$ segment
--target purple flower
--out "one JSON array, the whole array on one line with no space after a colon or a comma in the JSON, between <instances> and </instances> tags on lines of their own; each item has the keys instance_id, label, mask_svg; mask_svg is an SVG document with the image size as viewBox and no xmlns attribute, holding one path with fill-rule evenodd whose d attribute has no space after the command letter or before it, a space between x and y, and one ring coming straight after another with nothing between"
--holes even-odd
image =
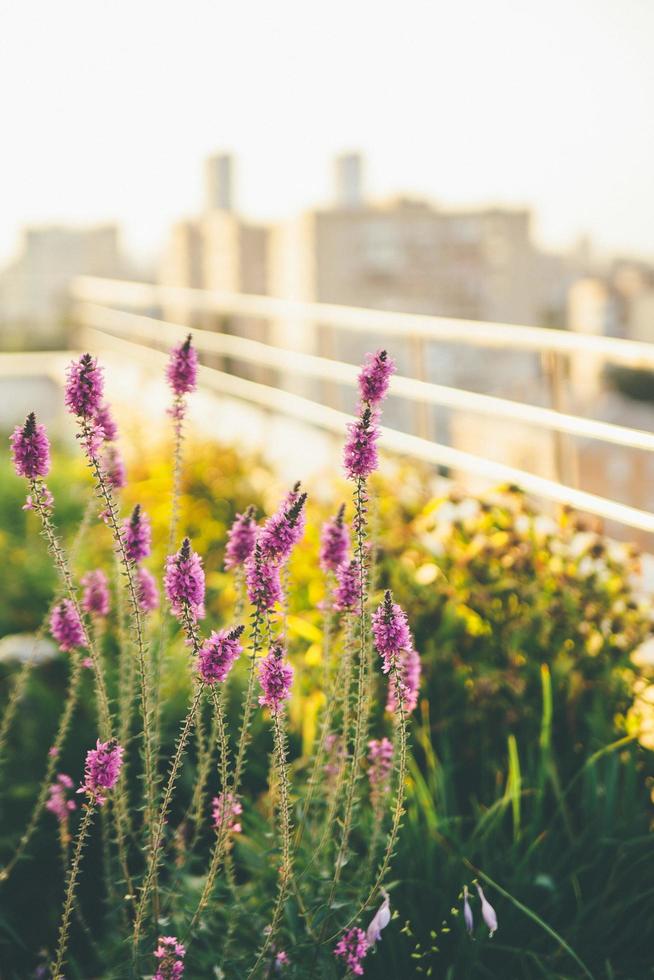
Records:
<instances>
[{"instance_id":1,"label":"purple flower","mask_svg":"<svg viewBox=\"0 0 654 980\"><path fill-rule=\"evenodd\" d=\"M219 632L213 631L209 637L203 643L198 652L197 669L204 683L211 685L217 681L222 682L226 679L234 663L242 652L243 648L240 642L240 637L244 629L242 625L230 631L224 629Z\"/></svg>"},{"instance_id":2,"label":"purple flower","mask_svg":"<svg viewBox=\"0 0 654 980\"><path fill-rule=\"evenodd\" d=\"M420 658L414 647L412 646L400 653L398 663L399 682L402 686L402 698L404 709L407 713L413 712L417 707L421 673L421 665ZM389 683L386 710L393 713L398 709L399 702L397 686L398 678L392 674Z\"/></svg>"},{"instance_id":3,"label":"purple flower","mask_svg":"<svg viewBox=\"0 0 654 980\"><path fill-rule=\"evenodd\" d=\"M157 608L159 604L159 598L157 585L154 577L145 567L138 567L136 575L136 584L137 598L141 609L145 612L150 612Z\"/></svg>"},{"instance_id":4,"label":"purple flower","mask_svg":"<svg viewBox=\"0 0 654 980\"><path fill-rule=\"evenodd\" d=\"M189 539L185 538L178 552L166 558L166 566L164 578L164 586L173 614L178 618L182 618L185 607L195 619L203 618L205 614L204 602L205 596L205 578L201 559L191 548Z\"/></svg>"},{"instance_id":5,"label":"purple flower","mask_svg":"<svg viewBox=\"0 0 654 980\"><path fill-rule=\"evenodd\" d=\"M492 937L498 928L498 922L496 912L485 897L482 886L475 882L478 894L480 899L482 916L484 922L489 930L489 936Z\"/></svg>"},{"instance_id":6,"label":"purple flower","mask_svg":"<svg viewBox=\"0 0 654 980\"><path fill-rule=\"evenodd\" d=\"M294 545L299 541L304 532L305 521L304 508L307 497L306 493L299 493L299 483L293 490L289 493L276 513L266 521L258 537L258 541L264 561L270 561L276 564L280 564L288 558Z\"/></svg>"},{"instance_id":7,"label":"purple flower","mask_svg":"<svg viewBox=\"0 0 654 980\"><path fill-rule=\"evenodd\" d=\"M46 485L43 483L35 485L35 495L28 494L26 498L26 503L23 505L22 510L34 510L38 508L46 511L50 511L54 504L54 497Z\"/></svg>"},{"instance_id":8,"label":"purple flower","mask_svg":"<svg viewBox=\"0 0 654 980\"><path fill-rule=\"evenodd\" d=\"M173 936L159 937L157 950L153 954L158 961L157 970L152 980L180 980L184 972L183 960L186 952L185 947Z\"/></svg>"},{"instance_id":9,"label":"purple flower","mask_svg":"<svg viewBox=\"0 0 654 980\"><path fill-rule=\"evenodd\" d=\"M361 964L367 953L369 946L367 938L363 930L357 927L353 927L345 932L334 948L334 955L344 960L348 968L353 974L358 976L363 975L364 971Z\"/></svg>"},{"instance_id":10,"label":"purple flower","mask_svg":"<svg viewBox=\"0 0 654 980\"><path fill-rule=\"evenodd\" d=\"M367 406L362 413L361 417L347 426L348 434L344 450L344 468L349 479L365 479L378 467L377 441L380 434L377 426L378 414Z\"/></svg>"},{"instance_id":11,"label":"purple flower","mask_svg":"<svg viewBox=\"0 0 654 980\"><path fill-rule=\"evenodd\" d=\"M372 630L376 648L382 659L382 673L388 673L392 666L397 660L401 651L409 649L413 645L406 615L399 605L393 602L391 592L386 590L384 599L372 616Z\"/></svg>"},{"instance_id":12,"label":"purple flower","mask_svg":"<svg viewBox=\"0 0 654 980\"><path fill-rule=\"evenodd\" d=\"M281 973L284 968L289 965L290 961L288 954L282 950L276 953L274 963L275 973Z\"/></svg>"},{"instance_id":13,"label":"purple flower","mask_svg":"<svg viewBox=\"0 0 654 980\"><path fill-rule=\"evenodd\" d=\"M371 801L374 807L379 805L390 790L390 778L392 770L394 750L393 745L389 739L383 738L379 740L369 740L368 745L368 757L369 767L367 772L371 794Z\"/></svg>"},{"instance_id":14,"label":"purple flower","mask_svg":"<svg viewBox=\"0 0 654 980\"><path fill-rule=\"evenodd\" d=\"M116 446L112 445L107 445L102 460L102 467L108 482L113 489L122 489L126 484L126 475L124 463L120 453Z\"/></svg>"},{"instance_id":15,"label":"purple flower","mask_svg":"<svg viewBox=\"0 0 654 980\"><path fill-rule=\"evenodd\" d=\"M373 406L378 405L386 396L391 375L395 372L395 364L384 349L373 353L366 353L364 363L358 378L361 401Z\"/></svg>"},{"instance_id":16,"label":"purple flower","mask_svg":"<svg viewBox=\"0 0 654 980\"><path fill-rule=\"evenodd\" d=\"M383 901L370 923L367 930L366 935L367 942L369 947L374 946L381 938L381 932L389 923L391 918L389 894L382 888Z\"/></svg>"},{"instance_id":17,"label":"purple flower","mask_svg":"<svg viewBox=\"0 0 654 980\"><path fill-rule=\"evenodd\" d=\"M338 773L344 754L344 748L342 739L340 735L334 732L327 734L325 741L325 747L326 761L323 768L325 773L330 779Z\"/></svg>"},{"instance_id":18,"label":"purple flower","mask_svg":"<svg viewBox=\"0 0 654 980\"><path fill-rule=\"evenodd\" d=\"M45 428L42 424L37 424L35 415L32 411L28 416L23 426L16 426L10 438L12 460L17 474L30 480L47 476L50 468L50 447Z\"/></svg>"},{"instance_id":19,"label":"purple flower","mask_svg":"<svg viewBox=\"0 0 654 980\"><path fill-rule=\"evenodd\" d=\"M97 740L95 749L91 749L87 752L84 777L84 782L77 793L86 793L90 800L101 807L106 801L103 791L112 789L117 783L122 765L123 748L113 739L105 743Z\"/></svg>"},{"instance_id":20,"label":"purple flower","mask_svg":"<svg viewBox=\"0 0 654 980\"><path fill-rule=\"evenodd\" d=\"M350 541L349 531L344 522L345 504L341 504L336 516L324 523L321 534L321 541L319 557L320 564L323 571L335 571L346 559Z\"/></svg>"},{"instance_id":21,"label":"purple flower","mask_svg":"<svg viewBox=\"0 0 654 980\"><path fill-rule=\"evenodd\" d=\"M198 362L197 352L192 345L192 337L190 333L184 342L172 349L166 371L166 375L168 382L176 396L180 397L195 390L197 382Z\"/></svg>"},{"instance_id":22,"label":"purple flower","mask_svg":"<svg viewBox=\"0 0 654 980\"><path fill-rule=\"evenodd\" d=\"M252 505L242 514L237 514L235 519L228 533L228 538L225 556L225 568L229 570L244 564L254 547L257 531L257 525L254 517L255 509Z\"/></svg>"},{"instance_id":23,"label":"purple flower","mask_svg":"<svg viewBox=\"0 0 654 980\"><path fill-rule=\"evenodd\" d=\"M213 799L212 805L213 826L219 831L225 824L227 832L232 834L241 833L242 827L239 819L243 811L242 805L233 793L229 792L225 794L223 792Z\"/></svg>"},{"instance_id":24,"label":"purple flower","mask_svg":"<svg viewBox=\"0 0 654 980\"><path fill-rule=\"evenodd\" d=\"M463 909L465 928L470 936L474 930L474 919L472 910L468 898L468 888L465 884L463 891Z\"/></svg>"},{"instance_id":25,"label":"purple flower","mask_svg":"<svg viewBox=\"0 0 654 980\"><path fill-rule=\"evenodd\" d=\"M102 430L105 442L113 442L118 436L118 430L117 425L113 417L109 404L105 402L100 405L95 417L95 421Z\"/></svg>"},{"instance_id":26,"label":"purple flower","mask_svg":"<svg viewBox=\"0 0 654 980\"><path fill-rule=\"evenodd\" d=\"M66 823L70 812L76 809L75 801L67 798L67 790L72 789L73 785L72 779L67 775L63 773L59 773L56 778L56 782L50 785L48 792L48 798L45 804L45 808L49 811L52 812L60 823Z\"/></svg>"},{"instance_id":27,"label":"purple flower","mask_svg":"<svg viewBox=\"0 0 654 980\"><path fill-rule=\"evenodd\" d=\"M74 604L71 599L63 599L53 609L50 618L50 631L62 651L70 651L78 647L87 647L83 625Z\"/></svg>"},{"instance_id":28,"label":"purple flower","mask_svg":"<svg viewBox=\"0 0 654 980\"><path fill-rule=\"evenodd\" d=\"M151 550L151 531L150 520L147 514L143 512L139 504L134 507L131 517L123 523L123 527L125 547L128 559L136 564L148 556Z\"/></svg>"},{"instance_id":29,"label":"purple flower","mask_svg":"<svg viewBox=\"0 0 654 980\"><path fill-rule=\"evenodd\" d=\"M97 359L89 353L85 353L76 361L71 362L67 370L67 379L65 389L65 402L70 412L78 417L86 419L95 419L101 408L104 389L103 369L97 365Z\"/></svg>"},{"instance_id":30,"label":"purple flower","mask_svg":"<svg viewBox=\"0 0 654 980\"><path fill-rule=\"evenodd\" d=\"M272 608L282 597L279 569L277 565L263 561L260 547L257 543L254 549L246 561L246 582L249 602L260 611L266 611Z\"/></svg>"},{"instance_id":31,"label":"purple flower","mask_svg":"<svg viewBox=\"0 0 654 980\"><path fill-rule=\"evenodd\" d=\"M268 707L272 714L276 714L290 695L294 672L292 667L285 659L281 644L274 644L267 655L262 661L259 668L259 679L263 692L259 699L259 704Z\"/></svg>"},{"instance_id":32,"label":"purple flower","mask_svg":"<svg viewBox=\"0 0 654 980\"><path fill-rule=\"evenodd\" d=\"M80 582L84 588L82 600L82 609L87 613L103 617L108 615L110 606L110 597L107 576L101 569L87 572Z\"/></svg>"},{"instance_id":33,"label":"purple flower","mask_svg":"<svg viewBox=\"0 0 654 980\"><path fill-rule=\"evenodd\" d=\"M333 594L333 603L335 611L351 611L357 606L362 585L360 567L357 558L343 564L336 571L337 585Z\"/></svg>"}]
</instances>

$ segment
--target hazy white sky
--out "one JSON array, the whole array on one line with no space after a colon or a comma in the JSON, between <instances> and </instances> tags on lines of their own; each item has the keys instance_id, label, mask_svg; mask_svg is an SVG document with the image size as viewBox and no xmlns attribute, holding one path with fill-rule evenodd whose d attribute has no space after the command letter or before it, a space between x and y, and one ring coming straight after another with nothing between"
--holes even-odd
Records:
<instances>
[{"instance_id":1,"label":"hazy white sky","mask_svg":"<svg viewBox=\"0 0 654 980\"><path fill-rule=\"evenodd\" d=\"M202 190L202 158L216 149L231 149L239 155L239 205L251 217L280 217L329 198L332 153L358 147L368 156L368 185L373 196L402 191L425 194L447 205L494 201L534 205L538 216L537 233L547 244L566 244L581 232L589 232L600 246L654 255L654 0L215 0L0 0L0 260L11 254L20 226L27 222L119 220L129 247L144 252L157 248L171 220L198 209Z\"/></svg>"}]
</instances>

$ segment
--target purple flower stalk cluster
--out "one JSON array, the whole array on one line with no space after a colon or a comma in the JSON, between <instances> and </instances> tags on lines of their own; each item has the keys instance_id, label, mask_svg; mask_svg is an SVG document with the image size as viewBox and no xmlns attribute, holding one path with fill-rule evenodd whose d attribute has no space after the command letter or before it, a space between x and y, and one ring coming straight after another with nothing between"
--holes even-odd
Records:
<instances>
[{"instance_id":1,"label":"purple flower stalk cluster","mask_svg":"<svg viewBox=\"0 0 654 980\"><path fill-rule=\"evenodd\" d=\"M183 616L186 609L194 619L204 618L205 613L204 601L205 597L205 578L201 559L191 548L189 539L185 538L178 552L174 555L167 556L164 583L165 591L173 613L180 620Z\"/></svg>"},{"instance_id":2,"label":"purple flower stalk cluster","mask_svg":"<svg viewBox=\"0 0 654 980\"><path fill-rule=\"evenodd\" d=\"M86 573L80 581L83 587L82 608L88 614L100 617L107 617L110 607L110 597L107 576L100 568Z\"/></svg>"},{"instance_id":3,"label":"purple flower stalk cluster","mask_svg":"<svg viewBox=\"0 0 654 980\"><path fill-rule=\"evenodd\" d=\"M257 524L254 516L255 508L251 506L242 514L237 514L235 519L228 533L228 537L225 556L225 568L229 570L243 565L250 555L254 547L257 533Z\"/></svg>"},{"instance_id":4,"label":"purple flower stalk cluster","mask_svg":"<svg viewBox=\"0 0 654 980\"><path fill-rule=\"evenodd\" d=\"M290 695L294 672L292 666L285 660L283 648L280 644L274 644L267 655L262 661L259 668L259 679L263 693L259 698L259 704L268 707L273 715L278 712Z\"/></svg>"},{"instance_id":5,"label":"purple flower stalk cluster","mask_svg":"<svg viewBox=\"0 0 654 980\"><path fill-rule=\"evenodd\" d=\"M390 778L392 770L394 749L391 741L385 737L380 740L372 740L368 742L368 757L369 767L367 772L373 805L377 805L390 792Z\"/></svg>"},{"instance_id":6,"label":"purple flower stalk cluster","mask_svg":"<svg viewBox=\"0 0 654 980\"><path fill-rule=\"evenodd\" d=\"M146 613L150 612L157 608L159 604L159 597L157 583L150 571L143 567L138 567L136 575L136 589L137 597L141 610Z\"/></svg>"},{"instance_id":7,"label":"purple flower stalk cluster","mask_svg":"<svg viewBox=\"0 0 654 980\"><path fill-rule=\"evenodd\" d=\"M76 804L73 800L68 798L67 791L73 789L73 780L67 774L59 773L54 783L50 785L48 792L48 798L45 804L45 808L54 815L61 825L66 823L70 812L76 810Z\"/></svg>"},{"instance_id":8,"label":"purple flower stalk cluster","mask_svg":"<svg viewBox=\"0 0 654 980\"><path fill-rule=\"evenodd\" d=\"M104 441L109 443L116 440L118 436L118 428L108 403L104 402L99 407L96 413L95 418L96 423L102 430Z\"/></svg>"},{"instance_id":9,"label":"purple flower stalk cluster","mask_svg":"<svg viewBox=\"0 0 654 980\"><path fill-rule=\"evenodd\" d=\"M385 398L387 394L391 376L395 372L396 366L385 350L380 350L375 353L366 353L362 368L358 377L358 382L361 402L373 406L379 405Z\"/></svg>"},{"instance_id":10,"label":"purple flower stalk cluster","mask_svg":"<svg viewBox=\"0 0 654 980\"><path fill-rule=\"evenodd\" d=\"M110 486L116 490L122 489L126 484L126 473L124 463L121 455L117 447L112 444L108 444L105 449L102 459L102 465L105 476Z\"/></svg>"},{"instance_id":11,"label":"purple flower stalk cluster","mask_svg":"<svg viewBox=\"0 0 654 980\"><path fill-rule=\"evenodd\" d=\"M398 667L399 681L402 686L404 709L407 713L413 712L417 706L421 674L421 664L419 655L413 645L399 654ZM386 708L388 712L393 713L399 709L399 702L396 676L390 676Z\"/></svg>"},{"instance_id":12,"label":"purple flower stalk cluster","mask_svg":"<svg viewBox=\"0 0 654 980\"><path fill-rule=\"evenodd\" d=\"M305 516L304 509L307 497L307 493L300 493L299 482L286 497L279 509L265 523L257 539L263 560L279 565L288 559L293 548L303 535L305 524Z\"/></svg>"},{"instance_id":13,"label":"purple flower stalk cluster","mask_svg":"<svg viewBox=\"0 0 654 980\"><path fill-rule=\"evenodd\" d=\"M28 416L23 426L16 426L10 438L12 459L17 475L32 480L46 477L50 468L50 447L45 428L42 424L37 424L35 415L32 411Z\"/></svg>"},{"instance_id":14,"label":"purple flower stalk cluster","mask_svg":"<svg viewBox=\"0 0 654 980\"><path fill-rule=\"evenodd\" d=\"M229 792L220 794L212 800L212 810L213 824L216 830L220 830L225 826L228 833L235 834L242 832L242 826L239 819L243 811L242 805L233 793Z\"/></svg>"},{"instance_id":15,"label":"purple flower stalk cluster","mask_svg":"<svg viewBox=\"0 0 654 980\"><path fill-rule=\"evenodd\" d=\"M151 529L150 520L147 514L143 512L139 504L134 507L131 517L123 523L123 529L125 548L128 559L135 563L140 562L150 554L151 548Z\"/></svg>"},{"instance_id":16,"label":"purple flower stalk cluster","mask_svg":"<svg viewBox=\"0 0 654 980\"><path fill-rule=\"evenodd\" d=\"M98 414L101 410L104 391L103 369L98 366L97 359L89 353L85 353L76 361L71 362L67 370L67 379L65 389L65 403L71 413L82 419L92 420L99 430L101 426L96 421Z\"/></svg>"},{"instance_id":17,"label":"purple flower stalk cluster","mask_svg":"<svg viewBox=\"0 0 654 980\"><path fill-rule=\"evenodd\" d=\"M107 801L104 792L113 788L117 783L122 765L123 748L113 739L104 743L97 739L96 748L87 752L85 767L84 782L77 793L85 793L90 801L102 806Z\"/></svg>"},{"instance_id":18,"label":"purple flower stalk cluster","mask_svg":"<svg viewBox=\"0 0 654 980\"><path fill-rule=\"evenodd\" d=\"M349 530L344 522L345 504L341 505L335 517L325 522L322 529L319 557L320 565L324 572L330 571L335 572L342 563L346 561L350 542Z\"/></svg>"},{"instance_id":19,"label":"purple flower stalk cluster","mask_svg":"<svg viewBox=\"0 0 654 980\"><path fill-rule=\"evenodd\" d=\"M243 649L240 638L244 630L243 625L229 631L224 629L219 632L213 631L209 637L204 641L198 652L197 663L197 669L204 683L210 685L225 681L234 663L241 654Z\"/></svg>"},{"instance_id":20,"label":"purple flower stalk cluster","mask_svg":"<svg viewBox=\"0 0 654 980\"><path fill-rule=\"evenodd\" d=\"M361 587L361 571L359 562L356 558L342 563L336 571L337 585L333 594L333 605L335 610L340 612L351 611L356 608L359 598Z\"/></svg>"},{"instance_id":21,"label":"purple flower stalk cluster","mask_svg":"<svg viewBox=\"0 0 654 980\"><path fill-rule=\"evenodd\" d=\"M256 544L253 551L245 563L246 573L246 583L249 602L260 611L266 611L272 609L276 602L281 601L282 593L279 566L263 560L260 546Z\"/></svg>"},{"instance_id":22,"label":"purple flower stalk cluster","mask_svg":"<svg viewBox=\"0 0 654 980\"><path fill-rule=\"evenodd\" d=\"M361 929L357 927L353 927L345 932L334 948L334 955L338 958L343 959L349 971L356 976L360 976L364 973L362 962L368 952L369 944L365 932Z\"/></svg>"},{"instance_id":23,"label":"purple flower stalk cluster","mask_svg":"<svg viewBox=\"0 0 654 980\"><path fill-rule=\"evenodd\" d=\"M382 659L382 672L386 674L397 661L402 651L406 651L413 646L412 639L406 615L400 606L393 602L391 592L386 590L384 599L372 616L372 630L376 648Z\"/></svg>"},{"instance_id":24,"label":"purple flower stalk cluster","mask_svg":"<svg viewBox=\"0 0 654 980\"><path fill-rule=\"evenodd\" d=\"M71 599L63 599L53 608L50 618L50 632L62 651L68 652L78 647L86 647L85 631L74 604Z\"/></svg>"},{"instance_id":25,"label":"purple flower stalk cluster","mask_svg":"<svg viewBox=\"0 0 654 980\"><path fill-rule=\"evenodd\" d=\"M153 954L158 961L157 970L152 980L179 980L183 977L184 969L183 961L186 951L185 947L173 936L159 937L157 950Z\"/></svg>"},{"instance_id":26,"label":"purple flower stalk cluster","mask_svg":"<svg viewBox=\"0 0 654 980\"><path fill-rule=\"evenodd\" d=\"M185 341L172 349L166 371L167 380L174 394L179 398L195 390L197 384L198 362L197 352L192 345L192 335L189 333Z\"/></svg>"},{"instance_id":27,"label":"purple flower stalk cluster","mask_svg":"<svg viewBox=\"0 0 654 980\"><path fill-rule=\"evenodd\" d=\"M347 477L351 479L366 479L378 466L377 442L380 434L378 426L381 410L381 404L387 394L390 378L395 370L395 364L384 349L373 354L368 353L358 379L360 402L357 421L348 425L348 435L344 450L344 465Z\"/></svg>"},{"instance_id":28,"label":"purple flower stalk cluster","mask_svg":"<svg viewBox=\"0 0 654 980\"><path fill-rule=\"evenodd\" d=\"M338 774L344 754L344 748L341 736L337 733L330 732L325 739L325 747L326 761L323 768L325 773L330 780Z\"/></svg>"}]
</instances>

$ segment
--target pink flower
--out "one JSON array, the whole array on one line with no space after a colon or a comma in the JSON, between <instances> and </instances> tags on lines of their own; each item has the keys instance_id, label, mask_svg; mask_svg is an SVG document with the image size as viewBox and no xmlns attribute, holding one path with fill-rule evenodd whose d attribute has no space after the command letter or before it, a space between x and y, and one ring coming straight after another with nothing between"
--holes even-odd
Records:
<instances>
[{"instance_id":1,"label":"pink flower","mask_svg":"<svg viewBox=\"0 0 654 980\"><path fill-rule=\"evenodd\" d=\"M367 353L358 379L361 401L374 406L380 403L386 396L391 375L395 372L395 364L384 349L373 353Z\"/></svg>"},{"instance_id":2,"label":"pink flower","mask_svg":"<svg viewBox=\"0 0 654 980\"><path fill-rule=\"evenodd\" d=\"M213 799L212 805L213 826L219 831L224 824L228 833L234 834L241 833L242 827L239 818L243 812L243 808L237 797L233 793L229 792L225 794L223 792Z\"/></svg>"},{"instance_id":3,"label":"pink flower","mask_svg":"<svg viewBox=\"0 0 654 980\"><path fill-rule=\"evenodd\" d=\"M356 608L362 586L360 567L357 559L353 559L340 565L336 572L337 584L333 594L333 603L335 611L350 611Z\"/></svg>"},{"instance_id":4,"label":"pink flower","mask_svg":"<svg viewBox=\"0 0 654 980\"><path fill-rule=\"evenodd\" d=\"M201 559L191 548L189 539L185 538L178 552L166 559L166 568L164 578L164 587L173 613L178 619L182 618L185 609L196 619L203 618L205 614L204 602L205 596L205 578Z\"/></svg>"},{"instance_id":5,"label":"pink flower","mask_svg":"<svg viewBox=\"0 0 654 980\"><path fill-rule=\"evenodd\" d=\"M324 523L321 534L321 543L319 557L321 568L325 571L335 571L346 560L350 541L349 531L344 522L345 504L342 504L334 518L329 520Z\"/></svg>"},{"instance_id":6,"label":"pink flower","mask_svg":"<svg viewBox=\"0 0 654 980\"><path fill-rule=\"evenodd\" d=\"M185 947L173 936L160 937L158 941L159 945L153 954L158 961L157 970L152 980L180 980L184 972L183 960L186 952Z\"/></svg>"},{"instance_id":7,"label":"pink flower","mask_svg":"<svg viewBox=\"0 0 654 980\"><path fill-rule=\"evenodd\" d=\"M299 483L295 489L288 494L278 511L266 521L259 535L257 540L260 547L263 560L279 564L283 563L289 556L294 546L303 535L305 523L304 507L307 497L306 493L299 493Z\"/></svg>"},{"instance_id":8,"label":"pink flower","mask_svg":"<svg viewBox=\"0 0 654 980\"><path fill-rule=\"evenodd\" d=\"M370 948L381 939L381 932L389 923L391 918L390 905L390 899L388 893L382 888L383 902L375 914L368 927L366 934L367 943Z\"/></svg>"},{"instance_id":9,"label":"pink flower","mask_svg":"<svg viewBox=\"0 0 654 980\"><path fill-rule=\"evenodd\" d=\"M158 607L159 603L159 598L157 584L153 575L145 567L139 567L136 573L137 599L142 610L147 613L152 611Z\"/></svg>"},{"instance_id":10,"label":"pink flower","mask_svg":"<svg viewBox=\"0 0 654 980\"><path fill-rule=\"evenodd\" d=\"M380 740L372 740L368 742L368 757L369 767L367 772L371 793L371 802L376 808L390 791L390 778L392 770L394 750L393 745L387 737Z\"/></svg>"},{"instance_id":11,"label":"pink flower","mask_svg":"<svg viewBox=\"0 0 654 980\"><path fill-rule=\"evenodd\" d=\"M123 530L126 553L128 558L134 563L138 563L149 555L151 550L151 528L149 516L141 508L139 504L134 507L131 517L123 522Z\"/></svg>"},{"instance_id":12,"label":"pink flower","mask_svg":"<svg viewBox=\"0 0 654 980\"><path fill-rule=\"evenodd\" d=\"M175 395L179 397L195 390L197 382L198 362L197 352L192 345L192 335L189 333L185 341L172 349L166 372L167 380Z\"/></svg>"},{"instance_id":13,"label":"pink flower","mask_svg":"<svg viewBox=\"0 0 654 980\"><path fill-rule=\"evenodd\" d=\"M82 609L89 614L103 617L108 615L110 606L110 599L108 582L106 574L100 569L87 572L80 581L83 586Z\"/></svg>"},{"instance_id":14,"label":"pink flower","mask_svg":"<svg viewBox=\"0 0 654 980\"><path fill-rule=\"evenodd\" d=\"M110 408L109 404L105 402L101 404L96 414L96 421L98 425L102 430L105 442L113 442L118 436L118 429Z\"/></svg>"},{"instance_id":15,"label":"pink flower","mask_svg":"<svg viewBox=\"0 0 654 980\"><path fill-rule=\"evenodd\" d=\"M35 495L27 494L26 501L22 508L24 511L33 510L38 508L50 512L54 504L54 497L46 485L44 483L35 485Z\"/></svg>"},{"instance_id":16,"label":"pink flower","mask_svg":"<svg viewBox=\"0 0 654 980\"><path fill-rule=\"evenodd\" d=\"M290 961L288 954L282 950L276 953L274 963L275 972L280 973L285 967L289 965Z\"/></svg>"},{"instance_id":17,"label":"pink flower","mask_svg":"<svg viewBox=\"0 0 654 980\"><path fill-rule=\"evenodd\" d=\"M90 800L101 807L106 801L103 791L112 789L117 783L122 765L123 748L113 739L103 744L97 739L96 748L87 752L85 767L84 783L77 793L86 793Z\"/></svg>"},{"instance_id":18,"label":"pink flower","mask_svg":"<svg viewBox=\"0 0 654 980\"><path fill-rule=\"evenodd\" d=\"M378 414L369 407L366 407L357 421L347 424L348 434L344 449L344 466L347 477L351 479L366 479L378 466L377 442L380 434L377 424Z\"/></svg>"},{"instance_id":19,"label":"pink flower","mask_svg":"<svg viewBox=\"0 0 654 980\"><path fill-rule=\"evenodd\" d=\"M126 484L126 473L124 463L119 451L115 445L107 445L102 460L102 467L108 482L113 489L122 489Z\"/></svg>"},{"instance_id":20,"label":"pink flower","mask_svg":"<svg viewBox=\"0 0 654 980\"><path fill-rule=\"evenodd\" d=\"M65 389L65 402L70 412L78 417L88 419L95 419L101 407L104 389L103 370L97 363L97 359L89 353L85 353L76 361L72 361L67 370L67 379Z\"/></svg>"},{"instance_id":21,"label":"pink flower","mask_svg":"<svg viewBox=\"0 0 654 980\"><path fill-rule=\"evenodd\" d=\"M198 653L197 668L204 683L211 685L217 681L222 682L226 679L233 664L242 652L242 646L239 639L244 629L242 625L230 631L224 629L219 632L213 631L209 637L203 643Z\"/></svg>"},{"instance_id":22,"label":"pink flower","mask_svg":"<svg viewBox=\"0 0 654 980\"><path fill-rule=\"evenodd\" d=\"M255 509L251 506L242 514L237 514L235 519L228 533L228 538L225 555L225 569L232 569L244 564L254 548L257 531L257 526L254 517Z\"/></svg>"},{"instance_id":23,"label":"pink flower","mask_svg":"<svg viewBox=\"0 0 654 980\"><path fill-rule=\"evenodd\" d=\"M61 773L56 776L56 782L50 785L48 792L48 798L45 804L45 808L49 811L52 812L60 823L66 823L70 812L76 809L75 801L67 798L67 791L73 787L73 782L69 775Z\"/></svg>"},{"instance_id":24,"label":"pink flower","mask_svg":"<svg viewBox=\"0 0 654 980\"><path fill-rule=\"evenodd\" d=\"M489 936L492 937L498 928L498 922L496 912L486 898L481 885L475 882L481 905L482 917L489 931Z\"/></svg>"},{"instance_id":25,"label":"pink flower","mask_svg":"<svg viewBox=\"0 0 654 980\"><path fill-rule=\"evenodd\" d=\"M401 690L404 709L407 713L413 712L417 706L419 692L421 672L421 664L419 655L413 646L399 653L398 666L399 681L402 686ZM390 677L387 700L386 710L393 714L398 708L399 704L397 685L398 679L394 674Z\"/></svg>"},{"instance_id":26,"label":"pink flower","mask_svg":"<svg viewBox=\"0 0 654 980\"><path fill-rule=\"evenodd\" d=\"M44 425L36 423L35 412L30 412L23 426L17 426L10 438L12 459L17 475L32 480L47 476L50 468L50 446Z\"/></svg>"},{"instance_id":27,"label":"pink flower","mask_svg":"<svg viewBox=\"0 0 654 980\"><path fill-rule=\"evenodd\" d=\"M393 663L397 661L401 651L409 649L413 645L406 615L399 605L393 602L391 592L387 590L383 601L372 616L372 630L376 648L382 659L382 673L388 673Z\"/></svg>"},{"instance_id":28,"label":"pink flower","mask_svg":"<svg viewBox=\"0 0 654 980\"><path fill-rule=\"evenodd\" d=\"M246 561L246 582L249 602L260 611L266 611L270 609L281 600L282 594L279 570L278 566L269 562L264 562L260 547L257 543L253 551Z\"/></svg>"},{"instance_id":29,"label":"pink flower","mask_svg":"<svg viewBox=\"0 0 654 980\"><path fill-rule=\"evenodd\" d=\"M267 655L262 661L259 668L259 679L263 692L259 699L259 704L268 707L273 715L278 712L290 695L294 672L292 666L285 660L282 645L274 644Z\"/></svg>"},{"instance_id":30,"label":"pink flower","mask_svg":"<svg viewBox=\"0 0 654 980\"><path fill-rule=\"evenodd\" d=\"M363 975L364 971L361 964L368 951L369 945L365 933L359 927L353 927L345 932L334 948L334 955L344 960L347 967L353 974L358 976Z\"/></svg>"},{"instance_id":31,"label":"pink flower","mask_svg":"<svg viewBox=\"0 0 654 980\"><path fill-rule=\"evenodd\" d=\"M53 609L50 618L50 631L62 651L70 651L78 647L87 647L84 629L74 604L70 599L63 599Z\"/></svg>"}]
</instances>

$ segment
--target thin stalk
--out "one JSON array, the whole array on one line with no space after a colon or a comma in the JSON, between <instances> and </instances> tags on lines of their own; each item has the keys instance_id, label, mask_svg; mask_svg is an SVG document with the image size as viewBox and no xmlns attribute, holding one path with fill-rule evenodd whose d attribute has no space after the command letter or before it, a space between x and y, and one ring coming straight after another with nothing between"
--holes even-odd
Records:
<instances>
[{"instance_id":1,"label":"thin stalk","mask_svg":"<svg viewBox=\"0 0 654 980\"><path fill-rule=\"evenodd\" d=\"M84 845L89 832L94 812L94 805L86 804L78 833L72 861L68 873L65 897L58 939L57 950L51 971L53 980L63 980L62 968L64 964L67 948L71 914L72 914L82 855Z\"/></svg>"}]
</instances>

